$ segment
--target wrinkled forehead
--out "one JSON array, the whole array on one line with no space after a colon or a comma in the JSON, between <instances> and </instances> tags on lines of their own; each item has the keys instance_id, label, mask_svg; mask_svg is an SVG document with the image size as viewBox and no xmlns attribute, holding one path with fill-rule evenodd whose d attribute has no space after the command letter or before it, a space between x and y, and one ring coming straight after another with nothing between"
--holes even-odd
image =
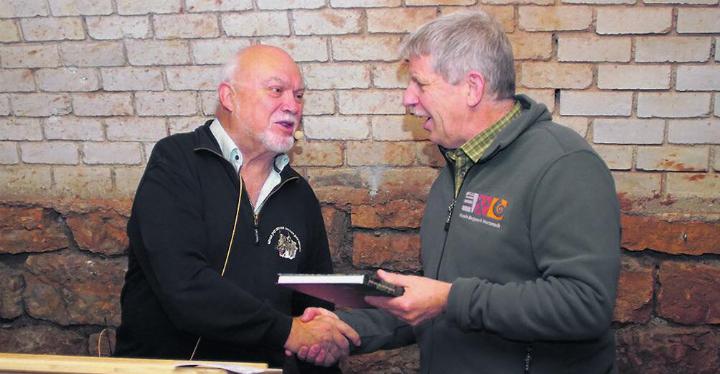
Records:
<instances>
[{"instance_id":1,"label":"wrinkled forehead","mask_svg":"<svg viewBox=\"0 0 720 374\"><path fill-rule=\"evenodd\" d=\"M270 49L262 49L264 50L239 55L239 60L236 79L240 82L246 82L250 81L263 83L272 81L278 83L291 86L295 89L301 89L303 86L302 76L298 66L287 54L280 50Z\"/></svg>"}]
</instances>

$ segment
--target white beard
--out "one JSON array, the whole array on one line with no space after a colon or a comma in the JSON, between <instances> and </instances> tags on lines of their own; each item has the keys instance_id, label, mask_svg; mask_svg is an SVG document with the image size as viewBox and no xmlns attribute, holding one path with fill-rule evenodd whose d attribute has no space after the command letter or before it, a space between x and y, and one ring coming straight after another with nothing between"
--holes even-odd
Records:
<instances>
[{"instance_id":1,"label":"white beard","mask_svg":"<svg viewBox=\"0 0 720 374\"><path fill-rule=\"evenodd\" d=\"M275 153L286 153L293 147L295 140L293 136L282 136L271 133L269 130L263 132L259 137L259 139L265 148Z\"/></svg>"}]
</instances>

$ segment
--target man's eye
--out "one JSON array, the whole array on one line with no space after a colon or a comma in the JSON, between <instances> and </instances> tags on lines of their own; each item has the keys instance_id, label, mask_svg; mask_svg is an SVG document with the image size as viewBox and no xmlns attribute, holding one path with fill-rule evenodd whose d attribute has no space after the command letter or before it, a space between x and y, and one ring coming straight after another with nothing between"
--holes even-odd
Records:
<instances>
[{"instance_id":1,"label":"man's eye","mask_svg":"<svg viewBox=\"0 0 720 374\"><path fill-rule=\"evenodd\" d=\"M271 87L270 90L273 94L281 94L282 92L282 88L276 87Z\"/></svg>"},{"instance_id":2,"label":"man's eye","mask_svg":"<svg viewBox=\"0 0 720 374\"><path fill-rule=\"evenodd\" d=\"M304 98L304 92L299 92L295 94L296 99L301 100Z\"/></svg>"}]
</instances>

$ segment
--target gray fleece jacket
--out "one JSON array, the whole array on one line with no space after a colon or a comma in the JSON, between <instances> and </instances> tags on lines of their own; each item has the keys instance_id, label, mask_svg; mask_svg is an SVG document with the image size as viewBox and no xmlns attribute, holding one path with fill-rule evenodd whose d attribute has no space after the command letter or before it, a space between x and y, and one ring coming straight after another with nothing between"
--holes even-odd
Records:
<instances>
[{"instance_id":1,"label":"gray fleece jacket","mask_svg":"<svg viewBox=\"0 0 720 374\"><path fill-rule=\"evenodd\" d=\"M545 106L519 94L516 98L522 105L522 113L500 133L478 163L468 171L457 198L454 198L453 173L449 166L443 169L431 189L421 227L421 249L424 276L452 283L445 313L414 328L379 310L355 310L337 313L360 333L363 343L357 353L401 346L417 341L420 347L420 365L422 373L611 373L616 372L614 334L610 327L619 272L620 236L619 209L613 179L606 165L584 140L572 130L553 123Z\"/></svg>"}]
</instances>

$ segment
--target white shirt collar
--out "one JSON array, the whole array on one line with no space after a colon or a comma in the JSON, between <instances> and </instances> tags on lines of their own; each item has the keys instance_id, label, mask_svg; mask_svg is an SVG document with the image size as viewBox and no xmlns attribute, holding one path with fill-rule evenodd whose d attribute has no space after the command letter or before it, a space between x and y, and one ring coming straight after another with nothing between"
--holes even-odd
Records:
<instances>
[{"instance_id":1,"label":"white shirt collar","mask_svg":"<svg viewBox=\"0 0 720 374\"><path fill-rule=\"evenodd\" d=\"M222 126L216 117L210 125L210 130L217 141L220 147L223 157L232 164L235 169L236 173L238 173L243 163L243 156L238 147ZM259 211L270 193L281 181L280 173L289 163L289 156L283 153L275 157L274 162L274 167L270 172L262 188L256 205L254 208L256 215Z\"/></svg>"}]
</instances>

